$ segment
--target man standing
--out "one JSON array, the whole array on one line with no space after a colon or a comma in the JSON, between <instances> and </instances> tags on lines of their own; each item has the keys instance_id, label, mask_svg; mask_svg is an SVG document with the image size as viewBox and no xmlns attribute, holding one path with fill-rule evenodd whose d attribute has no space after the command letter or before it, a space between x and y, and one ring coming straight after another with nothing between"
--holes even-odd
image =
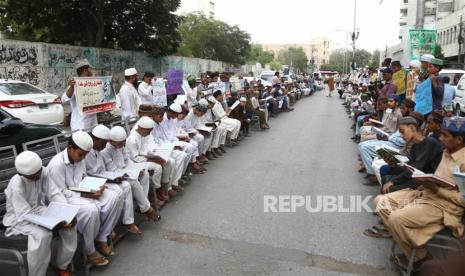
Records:
<instances>
[{"instance_id":1,"label":"man standing","mask_svg":"<svg viewBox=\"0 0 465 276\"><path fill-rule=\"evenodd\" d=\"M155 76L154 72L146 71L143 77L143 81L139 84L138 88L138 92L140 100L140 104L144 104L153 105L154 101L153 97L152 82L152 81Z\"/></svg>"},{"instance_id":2,"label":"man standing","mask_svg":"<svg viewBox=\"0 0 465 276\"><path fill-rule=\"evenodd\" d=\"M432 87L432 92L433 110L441 110L442 108L442 104L444 93L444 83L443 79L440 75L439 77L439 72L442 70L443 62L441 59L433 58L430 62L428 69L429 77L431 81Z\"/></svg>"},{"instance_id":3,"label":"man standing","mask_svg":"<svg viewBox=\"0 0 465 276\"><path fill-rule=\"evenodd\" d=\"M126 120L137 115L138 108L140 104L140 100L138 92L134 85L137 83L137 72L135 68L130 68L125 70L124 75L125 73L125 82L121 87L119 93L122 111L122 120Z\"/></svg>"},{"instance_id":4,"label":"man standing","mask_svg":"<svg viewBox=\"0 0 465 276\"><path fill-rule=\"evenodd\" d=\"M416 60L412 60L409 65L410 66L410 70L408 74L407 75L407 79L406 98L408 99L415 100L415 94L416 84L417 84L420 71L421 64L420 61Z\"/></svg>"},{"instance_id":5,"label":"man standing","mask_svg":"<svg viewBox=\"0 0 465 276\"><path fill-rule=\"evenodd\" d=\"M402 67L400 61L393 61L391 64L391 68L393 72L392 79L392 80L395 84L397 88L396 90L396 94L401 98L401 100L405 98L405 92L406 94L405 88L406 78L405 73L402 69Z\"/></svg>"},{"instance_id":6,"label":"man standing","mask_svg":"<svg viewBox=\"0 0 465 276\"><path fill-rule=\"evenodd\" d=\"M74 77L68 81L68 87L65 93L63 94L61 99L63 103L70 102L71 110L71 119L70 126L72 131L79 130L90 129L96 125L97 125L97 114L83 115L80 114L79 109L77 105L75 93L75 82ZM87 59L85 59L76 61L75 67L78 77L92 77L92 72L90 64Z\"/></svg>"}]
</instances>

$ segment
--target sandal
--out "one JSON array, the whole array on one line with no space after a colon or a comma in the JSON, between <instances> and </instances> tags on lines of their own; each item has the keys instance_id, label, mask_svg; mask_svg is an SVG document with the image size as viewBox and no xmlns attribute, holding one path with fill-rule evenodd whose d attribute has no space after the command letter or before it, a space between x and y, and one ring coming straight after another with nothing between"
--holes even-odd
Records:
<instances>
[{"instance_id":1,"label":"sandal","mask_svg":"<svg viewBox=\"0 0 465 276\"><path fill-rule=\"evenodd\" d=\"M87 259L86 261L90 264L96 266L105 266L110 263L109 262L107 258L103 256L97 251L96 251L89 255L87 255Z\"/></svg>"},{"instance_id":2,"label":"sandal","mask_svg":"<svg viewBox=\"0 0 465 276\"><path fill-rule=\"evenodd\" d=\"M387 231L380 231L373 227L374 228L365 229L363 232L364 235L375 238L382 238L389 239L392 237L390 233Z\"/></svg>"},{"instance_id":3,"label":"sandal","mask_svg":"<svg viewBox=\"0 0 465 276\"><path fill-rule=\"evenodd\" d=\"M153 208L150 208L147 212L143 213L148 219L155 221L159 221L161 218L160 214Z\"/></svg>"},{"instance_id":4,"label":"sandal","mask_svg":"<svg viewBox=\"0 0 465 276\"><path fill-rule=\"evenodd\" d=\"M406 271L408 270L409 260L406 255L402 254L391 254L390 258L397 267L401 270ZM428 253L424 258L415 262L413 262L412 272L418 272L421 266L424 262L432 259L432 256Z\"/></svg>"},{"instance_id":5,"label":"sandal","mask_svg":"<svg viewBox=\"0 0 465 276\"><path fill-rule=\"evenodd\" d=\"M125 224L127 225L123 225L124 229L128 232L132 234L138 235L142 234L142 231L134 224Z\"/></svg>"},{"instance_id":6,"label":"sandal","mask_svg":"<svg viewBox=\"0 0 465 276\"><path fill-rule=\"evenodd\" d=\"M111 256L115 255L114 251L109 247L107 243L98 242L96 247L99 252L106 256Z\"/></svg>"}]
</instances>

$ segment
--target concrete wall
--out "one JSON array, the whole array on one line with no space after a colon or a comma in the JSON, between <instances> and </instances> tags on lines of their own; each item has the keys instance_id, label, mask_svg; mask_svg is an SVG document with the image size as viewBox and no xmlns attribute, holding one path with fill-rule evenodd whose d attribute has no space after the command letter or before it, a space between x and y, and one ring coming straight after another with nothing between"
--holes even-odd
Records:
<instances>
[{"instance_id":1,"label":"concrete wall","mask_svg":"<svg viewBox=\"0 0 465 276\"><path fill-rule=\"evenodd\" d=\"M218 61L172 56L157 58L148 57L144 52L125 51L109 49L52 44L0 39L0 78L5 78L25 81L57 95L63 93L66 88L68 78L75 75L74 62L79 59L87 58L93 67L94 75L113 75L118 90L124 79L123 73L125 68L135 67L141 75L146 70L154 71L157 76L164 76L169 68L173 68L184 71L185 75L191 74L198 75L203 72L210 71L234 71L234 67L230 64Z\"/></svg>"}]
</instances>

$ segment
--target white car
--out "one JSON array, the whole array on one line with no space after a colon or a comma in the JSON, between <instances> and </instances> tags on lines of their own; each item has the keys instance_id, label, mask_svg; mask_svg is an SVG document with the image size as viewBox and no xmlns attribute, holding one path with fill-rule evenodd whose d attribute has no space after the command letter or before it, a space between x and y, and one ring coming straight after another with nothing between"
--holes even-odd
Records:
<instances>
[{"instance_id":1,"label":"white car","mask_svg":"<svg viewBox=\"0 0 465 276\"><path fill-rule=\"evenodd\" d=\"M1 108L26 123L53 125L57 125L62 123L64 118L64 113L60 98L56 95L47 92L41 89L21 81L0 79L0 108Z\"/></svg>"}]
</instances>

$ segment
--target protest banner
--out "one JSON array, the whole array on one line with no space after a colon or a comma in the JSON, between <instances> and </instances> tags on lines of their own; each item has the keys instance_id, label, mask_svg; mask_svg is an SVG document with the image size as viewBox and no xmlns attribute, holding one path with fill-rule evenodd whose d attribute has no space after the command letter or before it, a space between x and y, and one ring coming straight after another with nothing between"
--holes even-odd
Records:
<instances>
[{"instance_id":1,"label":"protest banner","mask_svg":"<svg viewBox=\"0 0 465 276\"><path fill-rule=\"evenodd\" d=\"M75 91L74 91L79 112L82 115L87 115L113 110L116 105L116 95L112 80L112 76L103 76L101 77L81 77L75 78Z\"/></svg>"}]
</instances>

